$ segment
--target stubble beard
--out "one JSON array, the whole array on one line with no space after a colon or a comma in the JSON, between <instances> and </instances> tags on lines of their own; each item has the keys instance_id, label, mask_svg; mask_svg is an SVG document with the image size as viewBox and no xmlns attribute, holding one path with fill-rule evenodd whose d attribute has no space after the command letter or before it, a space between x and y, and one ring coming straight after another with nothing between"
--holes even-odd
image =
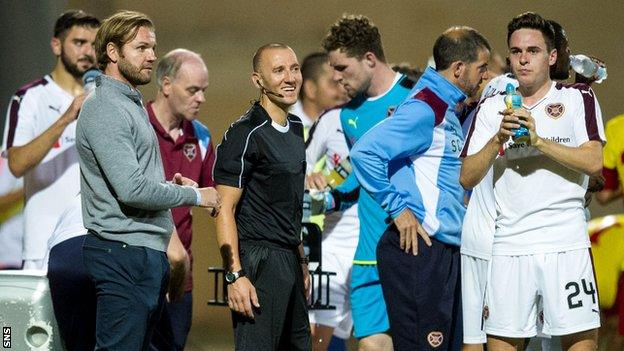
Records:
<instances>
[{"instance_id":1,"label":"stubble beard","mask_svg":"<svg viewBox=\"0 0 624 351\"><path fill-rule=\"evenodd\" d=\"M134 86L143 85L148 84L151 80L151 74L143 75L141 74L141 70L133 65L122 56L119 60L118 67L120 74L130 83Z\"/></svg>"},{"instance_id":2,"label":"stubble beard","mask_svg":"<svg viewBox=\"0 0 624 351\"><path fill-rule=\"evenodd\" d=\"M81 79L85 72L93 68L94 68L94 63L92 59L88 58L92 65L83 70L79 68L77 63L72 63L67 55L66 55L64 50L62 50L60 55L61 61L67 72L73 77L77 79Z\"/></svg>"}]
</instances>

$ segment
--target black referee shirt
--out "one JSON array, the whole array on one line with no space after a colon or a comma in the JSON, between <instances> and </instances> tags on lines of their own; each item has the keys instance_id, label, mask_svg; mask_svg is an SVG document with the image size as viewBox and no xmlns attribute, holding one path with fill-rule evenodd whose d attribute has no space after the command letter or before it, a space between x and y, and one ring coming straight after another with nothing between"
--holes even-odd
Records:
<instances>
[{"instance_id":1,"label":"black referee shirt","mask_svg":"<svg viewBox=\"0 0 624 351\"><path fill-rule=\"evenodd\" d=\"M221 144L217 146L214 174L215 183L244 189L235 214L239 240L243 241L247 240L266 241L285 247L292 248L300 244L300 237L305 169L305 149L303 137L303 124L297 116L289 114L287 127L273 126L271 118L259 103L255 103L240 119L231 125L224 135Z\"/></svg>"}]
</instances>

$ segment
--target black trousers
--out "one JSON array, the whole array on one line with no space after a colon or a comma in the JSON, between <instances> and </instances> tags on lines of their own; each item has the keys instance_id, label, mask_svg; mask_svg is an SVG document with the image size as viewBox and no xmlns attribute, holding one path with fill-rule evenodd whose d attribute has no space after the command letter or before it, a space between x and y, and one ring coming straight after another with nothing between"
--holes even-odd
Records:
<instances>
[{"instance_id":1,"label":"black trousers","mask_svg":"<svg viewBox=\"0 0 624 351\"><path fill-rule=\"evenodd\" d=\"M84 241L83 250L84 265L95 284L97 301L96 336L96 350L148 350L150 338L164 306L166 290L169 278L169 266L165 253L148 248L131 246L120 242L105 240L89 233Z\"/></svg>"},{"instance_id":2,"label":"black trousers","mask_svg":"<svg viewBox=\"0 0 624 351\"><path fill-rule=\"evenodd\" d=\"M399 232L393 224L383 234L377 246L377 256L380 279L387 307L393 344L396 351L431 350L460 350L462 335L461 324L460 247L444 244L431 237L433 246L429 247L418 236L418 256L404 252L400 247Z\"/></svg>"},{"instance_id":3,"label":"black trousers","mask_svg":"<svg viewBox=\"0 0 624 351\"><path fill-rule=\"evenodd\" d=\"M84 267L82 253L82 247L86 236L82 235L64 241L54 246L50 251L47 278L48 277L55 316L58 324L59 330L67 351L93 350L95 345L96 295L94 285Z\"/></svg>"},{"instance_id":4,"label":"black trousers","mask_svg":"<svg viewBox=\"0 0 624 351\"><path fill-rule=\"evenodd\" d=\"M255 287L260 307L254 310L254 319L249 319L235 312L232 315L234 329L236 350L270 351L279 350L290 351L311 350L310 324L309 324L302 272L297 253L293 250L266 245L259 243L241 242L239 250L242 266L251 282Z\"/></svg>"}]
</instances>

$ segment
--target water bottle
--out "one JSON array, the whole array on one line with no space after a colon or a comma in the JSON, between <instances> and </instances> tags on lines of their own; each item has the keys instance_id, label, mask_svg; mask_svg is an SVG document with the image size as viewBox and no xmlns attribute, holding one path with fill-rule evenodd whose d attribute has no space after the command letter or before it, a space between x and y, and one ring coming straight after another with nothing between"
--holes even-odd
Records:
<instances>
[{"instance_id":1,"label":"water bottle","mask_svg":"<svg viewBox=\"0 0 624 351\"><path fill-rule=\"evenodd\" d=\"M517 109L522 108L522 99L520 95L518 95L514 86L511 82L506 85L506 95L504 99L507 109ZM528 142L530 139L529 131L525 126L521 126L518 128L513 130L514 134L512 137L516 143L524 142Z\"/></svg>"},{"instance_id":2,"label":"water bottle","mask_svg":"<svg viewBox=\"0 0 624 351\"><path fill-rule=\"evenodd\" d=\"M352 169L349 158L348 157L339 163L335 165L333 169L324 171L324 175L326 179L327 183L330 188L334 189L342 183L348 176L351 173Z\"/></svg>"},{"instance_id":3,"label":"water bottle","mask_svg":"<svg viewBox=\"0 0 624 351\"><path fill-rule=\"evenodd\" d=\"M579 74L587 78L596 77L595 83L600 83L607 78L607 72L605 67L603 67L589 57L581 54L575 55L570 55L570 64L573 70Z\"/></svg>"},{"instance_id":4,"label":"water bottle","mask_svg":"<svg viewBox=\"0 0 624 351\"><path fill-rule=\"evenodd\" d=\"M318 215L323 214L327 211L332 210L333 202L333 197L329 191L320 191L313 189L309 190L305 189L304 193L302 211L302 222L310 222L310 217Z\"/></svg>"},{"instance_id":5,"label":"water bottle","mask_svg":"<svg viewBox=\"0 0 624 351\"><path fill-rule=\"evenodd\" d=\"M97 69L91 69L84 73L84 74L82 78L85 94L86 92L87 94L91 92L95 89L96 85L95 81L97 76L103 75L101 71Z\"/></svg>"}]
</instances>

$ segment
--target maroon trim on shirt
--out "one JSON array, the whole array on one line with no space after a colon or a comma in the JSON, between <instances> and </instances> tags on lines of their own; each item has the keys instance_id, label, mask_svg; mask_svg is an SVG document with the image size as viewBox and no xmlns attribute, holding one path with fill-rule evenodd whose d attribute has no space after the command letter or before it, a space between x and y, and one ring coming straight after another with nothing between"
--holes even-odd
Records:
<instances>
[{"instance_id":1,"label":"maroon trim on shirt","mask_svg":"<svg viewBox=\"0 0 624 351\"><path fill-rule=\"evenodd\" d=\"M464 158L467 157L467 154L469 146L475 127L478 113L481 107L480 103L476 108L474 113L475 113L473 118L465 140L464 146L460 154L460 158Z\"/></svg>"},{"instance_id":2,"label":"maroon trim on shirt","mask_svg":"<svg viewBox=\"0 0 624 351\"><path fill-rule=\"evenodd\" d=\"M416 99L421 100L428 104L432 109L435 115L435 121L434 128L443 122L447 108L448 110L448 105L441 99L431 90L429 88L425 88L419 92L413 97Z\"/></svg>"},{"instance_id":3,"label":"maroon trim on shirt","mask_svg":"<svg viewBox=\"0 0 624 351\"><path fill-rule=\"evenodd\" d=\"M465 141L464 146L460 154L460 157L463 158L467 157L467 155L469 144L471 140L472 135L474 131L477 119L477 116L479 112L481 107L485 101L495 96L501 95L499 94L494 94L484 98L484 99L479 102L477 106L474 110L474 115L472 121L471 120L471 125L465 138ZM504 151L501 147L501 149L503 153L504 155Z\"/></svg>"},{"instance_id":4,"label":"maroon trim on shirt","mask_svg":"<svg viewBox=\"0 0 624 351\"><path fill-rule=\"evenodd\" d=\"M7 139L6 147L7 149L13 146L14 138L17 125L18 121L18 115L22 97L25 95L28 90L34 87L41 85L45 85L49 82L44 78L42 78L27 84L18 89L14 95L11 102L9 109L9 119Z\"/></svg>"},{"instance_id":5,"label":"maroon trim on shirt","mask_svg":"<svg viewBox=\"0 0 624 351\"><path fill-rule=\"evenodd\" d=\"M555 87L559 90L564 88L569 89L574 89L579 90L583 100L584 108L584 114L586 130L589 140L603 141L599 134L596 118L595 96L593 91L587 84L579 83L571 84L557 83Z\"/></svg>"},{"instance_id":6,"label":"maroon trim on shirt","mask_svg":"<svg viewBox=\"0 0 624 351\"><path fill-rule=\"evenodd\" d=\"M604 187L605 190L614 190L618 189L618 173L617 169L611 169L604 167L603 166L602 173L602 174L605 180Z\"/></svg>"}]
</instances>

